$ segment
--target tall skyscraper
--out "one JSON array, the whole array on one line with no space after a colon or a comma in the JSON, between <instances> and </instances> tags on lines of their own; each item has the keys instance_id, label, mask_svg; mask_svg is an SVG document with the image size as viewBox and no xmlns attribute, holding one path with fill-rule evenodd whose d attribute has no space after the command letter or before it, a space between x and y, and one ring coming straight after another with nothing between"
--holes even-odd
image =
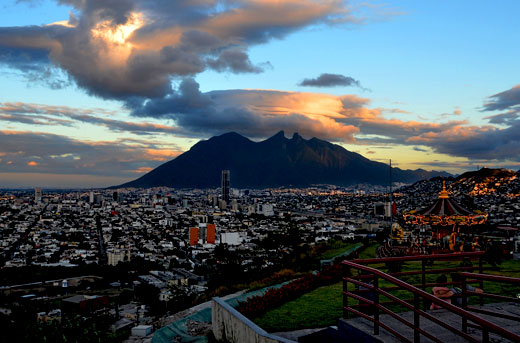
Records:
<instances>
[{"instance_id":1,"label":"tall skyscraper","mask_svg":"<svg viewBox=\"0 0 520 343\"><path fill-rule=\"evenodd\" d=\"M36 188L34 189L35 195L35 201L36 203L40 203L42 200L42 189L40 188Z\"/></svg>"},{"instance_id":2,"label":"tall skyscraper","mask_svg":"<svg viewBox=\"0 0 520 343\"><path fill-rule=\"evenodd\" d=\"M222 178L221 182L222 194L222 200L226 201L226 204L229 204L230 196L230 171L228 170L222 170Z\"/></svg>"}]
</instances>

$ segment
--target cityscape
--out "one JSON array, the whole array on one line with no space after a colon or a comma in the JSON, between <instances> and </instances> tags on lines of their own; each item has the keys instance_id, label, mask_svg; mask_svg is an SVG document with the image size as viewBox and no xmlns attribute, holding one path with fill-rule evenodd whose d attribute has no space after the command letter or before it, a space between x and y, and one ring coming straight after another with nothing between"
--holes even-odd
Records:
<instances>
[{"instance_id":1,"label":"cityscape","mask_svg":"<svg viewBox=\"0 0 520 343\"><path fill-rule=\"evenodd\" d=\"M431 241L431 234L405 224L399 214L406 213L434 202L441 187L440 178L418 182L410 186L403 185L392 192L396 212L392 210L387 187L366 185L347 187L321 185L307 188L284 188L249 190L231 188L233 178L229 170L222 170L220 188L179 190L167 188L72 190L4 190L0 199L1 217L2 308L6 327L19 330L20 315L27 315L31 310L41 323L61 322L72 314L102 320L111 334L97 333L104 340L126 339L148 342L153 331L180 322L179 313L216 295L241 294L241 288L268 280L277 283L296 278L309 269L322 270L348 247L377 246L388 237L393 219L395 246L421 247L424 240ZM520 237L517 233L520 222L520 180L516 172L501 170L492 181L492 186L467 177L448 180L450 188L462 202L468 200L461 196L473 192L472 206L488 214L487 223L478 230L482 236L505 244L500 258L511 259L520 248ZM209 331L210 323L192 320L185 335L204 338ZM404 229L395 229L395 223L401 223ZM29 271L22 274L16 273L18 269ZM194 315L189 310L184 316Z\"/></svg>"},{"instance_id":2,"label":"cityscape","mask_svg":"<svg viewBox=\"0 0 520 343\"><path fill-rule=\"evenodd\" d=\"M320 0L202 0L7 0L0 5L0 263L0 342L216 343L463 342L520 342L520 135L520 84L517 1L473 2Z\"/></svg>"}]
</instances>

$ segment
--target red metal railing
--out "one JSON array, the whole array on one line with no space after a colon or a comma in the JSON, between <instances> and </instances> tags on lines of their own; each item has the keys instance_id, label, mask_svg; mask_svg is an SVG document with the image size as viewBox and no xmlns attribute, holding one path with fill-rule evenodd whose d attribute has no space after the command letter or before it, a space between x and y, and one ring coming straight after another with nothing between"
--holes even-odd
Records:
<instances>
[{"instance_id":1,"label":"red metal railing","mask_svg":"<svg viewBox=\"0 0 520 343\"><path fill-rule=\"evenodd\" d=\"M473 270L473 267L460 267L426 270L426 260L452 260L479 259L479 274L463 273L463 290L467 283L479 282L481 288L488 275L482 274L483 265L482 260L482 251L472 253L410 256L376 259L371 259L348 261L343 261L344 265L351 269L355 269L365 274L349 277L344 277L343 294L343 301L344 317L348 318L349 312L369 320L374 323L374 334L379 334L379 328L382 327L402 340L408 342L412 341L393 328L379 320L379 314L384 312L412 329L414 334L414 342L420 342L421 335L439 343L443 342L420 327L420 318L425 318L461 337L471 342L478 342L480 341L467 334L468 320L476 323L478 328L482 329L482 342L489 342L489 332L493 332L512 341L520 341L520 336L515 334L477 316L466 310L453 305L440 299L435 296L424 291L426 287L437 284L426 283L426 274L450 272L456 271ZM433 303L461 317L463 325L462 331L446 323L421 309L421 301L424 307L427 302ZM422 267L420 271L397 272L392 275L364 265L365 264L396 262L405 262L407 261L422 261ZM406 320L384 305L389 303L397 304L415 313L413 323ZM396 278L396 276L408 276L421 274L421 283L417 285L410 284ZM393 290L405 290L412 293L413 299L404 300L390 293ZM353 292L348 290L348 282L363 288ZM394 286L379 287L380 279ZM467 305L467 297L471 293L467 290L462 296ZM349 304L348 298L356 299L360 304ZM373 284L362 282L368 278L374 279ZM391 301L381 302L380 296L385 297ZM448 282L443 285L458 284L457 282ZM371 297L362 296L363 293L370 293Z\"/></svg>"},{"instance_id":2,"label":"red metal railing","mask_svg":"<svg viewBox=\"0 0 520 343\"><path fill-rule=\"evenodd\" d=\"M355 263L362 264L386 264L412 262L421 262L421 269L412 271L387 273L396 277L408 277L416 275L421 275L421 282L411 284L414 286L425 290L427 287L438 286L442 284L436 283L427 283L426 280L428 274L436 274L460 272L473 272L477 267L478 273L483 274L484 268L483 257L485 253L481 251L479 252L455 253L443 254L423 255L405 256L384 258L364 259L360 259L354 260ZM451 261L476 261L478 266L464 266L445 268L427 269L428 263L432 261L440 261L438 260ZM467 280L467 283L473 283L478 282L480 288L483 288L483 280ZM456 282L447 282L441 285L446 286L457 284ZM397 286L395 287L386 287L385 290L396 290L400 288ZM481 305L483 305L483 300L481 297ZM426 303L423 303L426 310ZM414 299L408 299L409 302Z\"/></svg>"},{"instance_id":3,"label":"red metal railing","mask_svg":"<svg viewBox=\"0 0 520 343\"><path fill-rule=\"evenodd\" d=\"M464 272L460 274L462 279L461 285L462 295L461 293L462 301L462 306L465 310L478 313L496 317L520 322L520 317L480 308L472 307L468 306L468 296L471 295L479 296L482 304L483 298L486 297L508 302L520 303L520 298L494 294L483 292L469 291L467 287L468 279L477 279L483 281L483 280L501 283L506 283L510 285L516 285L520 286L520 278L516 278L485 274L467 273ZM466 318L462 318L462 331L467 332L467 326L474 326L469 324Z\"/></svg>"}]
</instances>

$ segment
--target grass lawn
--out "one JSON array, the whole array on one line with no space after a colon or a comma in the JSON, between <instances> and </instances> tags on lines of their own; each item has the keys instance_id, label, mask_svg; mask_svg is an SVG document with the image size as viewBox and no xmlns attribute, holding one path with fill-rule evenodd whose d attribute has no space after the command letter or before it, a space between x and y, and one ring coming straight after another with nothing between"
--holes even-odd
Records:
<instances>
[{"instance_id":1,"label":"grass lawn","mask_svg":"<svg viewBox=\"0 0 520 343\"><path fill-rule=\"evenodd\" d=\"M360 254L359 258L362 259L366 259L375 258L376 256L376 251L377 249L380 245L380 243L373 243L369 245L364 249L360 252Z\"/></svg>"},{"instance_id":2,"label":"grass lawn","mask_svg":"<svg viewBox=\"0 0 520 343\"><path fill-rule=\"evenodd\" d=\"M287 303L278 308L273 310L254 320L255 323L264 329L269 332L284 331L289 331L304 328L310 328L323 327L337 324L337 320L342 317L342 283L340 282L332 285L318 288L293 301Z\"/></svg>"},{"instance_id":3,"label":"grass lawn","mask_svg":"<svg viewBox=\"0 0 520 343\"><path fill-rule=\"evenodd\" d=\"M334 245L329 248L329 249L320 254L320 259L325 260L331 259L341 254L342 254L351 249L357 245L361 245L361 243L346 243L339 241L334 243Z\"/></svg>"}]
</instances>

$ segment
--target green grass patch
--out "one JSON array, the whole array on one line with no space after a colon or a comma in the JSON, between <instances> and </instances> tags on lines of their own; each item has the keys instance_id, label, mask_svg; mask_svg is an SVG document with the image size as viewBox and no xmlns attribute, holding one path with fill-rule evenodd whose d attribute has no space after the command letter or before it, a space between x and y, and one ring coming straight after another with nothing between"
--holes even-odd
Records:
<instances>
[{"instance_id":1,"label":"green grass patch","mask_svg":"<svg viewBox=\"0 0 520 343\"><path fill-rule=\"evenodd\" d=\"M359 258L362 259L366 259L375 258L376 256L376 252L377 248L382 244L378 243L372 243L364 248L360 253Z\"/></svg>"},{"instance_id":2,"label":"green grass patch","mask_svg":"<svg viewBox=\"0 0 520 343\"><path fill-rule=\"evenodd\" d=\"M254 320L254 322L264 329L269 332L284 331L288 331L305 328L312 328L323 327L337 324L337 320L342 317L342 283L340 282L332 285L318 288L293 301L287 303L278 308L273 310Z\"/></svg>"},{"instance_id":3,"label":"green grass patch","mask_svg":"<svg viewBox=\"0 0 520 343\"><path fill-rule=\"evenodd\" d=\"M349 250L353 248L357 245L359 245L362 243L345 243L341 241L335 241L327 250L321 253L320 258L322 260L326 260L331 259L339 255L344 253Z\"/></svg>"},{"instance_id":4,"label":"green grass patch","mask_svg":"<svg viewBox=\"0 0 520 343\"><path fill-rule=\"evenodd\" d=\"M338 319L342 317L342 294L343 288L342 281L338 283L318 288L308 293L293 301L287 303L276 309L270 311L258 318L254 319L255 323L264 329L269 332L284 331L289 331L299 329L324 327L337 324ZM378 243L374 243L366 247L360 254L360 258L374 258ZM347 250L356 244L350 244L348 248L345 243L342 247L332 248L321 255L326 257L330 250L330 255L335 256ZM349 283L349 289L353 291L354 285Z\"/></svg>"},{"instance_id":5,"label":"green grass patch","mask_svg":"<svg viewBox=\"0 0 520 343\"><path fill-rule=\"evenodd\" d=\"M290 280L301 277L307 273L297 272L290 269L283 269L270 276L261 280L251 282L247 286L242 288L246 288L251 291L263 288Z\"/></svg>"}]
</instances>

